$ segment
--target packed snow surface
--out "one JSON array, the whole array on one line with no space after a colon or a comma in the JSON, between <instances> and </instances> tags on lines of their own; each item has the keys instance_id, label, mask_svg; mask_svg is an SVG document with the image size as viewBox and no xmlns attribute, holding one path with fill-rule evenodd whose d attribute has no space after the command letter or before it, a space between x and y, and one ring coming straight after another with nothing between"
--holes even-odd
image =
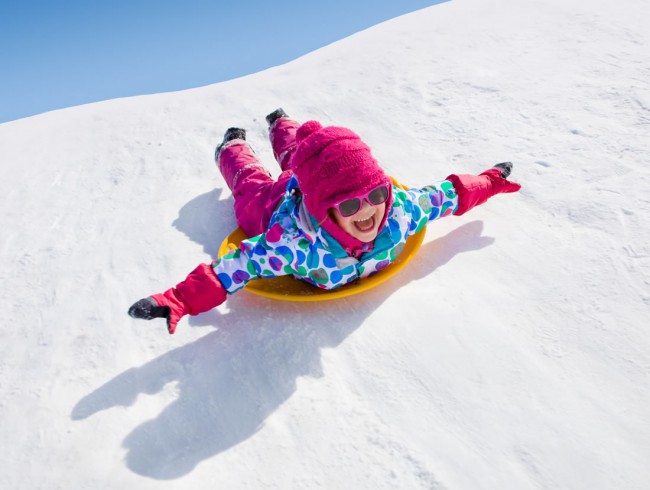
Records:
<instances>
[{"instance_id":1,"label":"packed snow surface","mask_svg":"<svg viewBox=\"0 0 650 490\"><path fill-rule=\"evenodd\" d=\"M282 66L236 80L184 92L115 100L58 111L0 125L1 280L0 379L0 489L204 489L650 489L650 28L650 4L644 0L454 0L386 22ZM231 195L213 163L213 149L228 126L244 126L258 155L277 175L263 115L281 106L295 118L351 127L367 141L386 170L408 185L426 185L454 172L477 173L505 159L516 163L512 178L524 186L520 193L496 197L466 215L434 222L418 255L396 278L362 295L329 303L305 304L278 302L240 292L212 312L182 321L175 336L167 335L163 321L134 321L125 314L131 302L174 285L196 266L214 257L221 239L235 226Z\"/></svg>"}]
</instances>

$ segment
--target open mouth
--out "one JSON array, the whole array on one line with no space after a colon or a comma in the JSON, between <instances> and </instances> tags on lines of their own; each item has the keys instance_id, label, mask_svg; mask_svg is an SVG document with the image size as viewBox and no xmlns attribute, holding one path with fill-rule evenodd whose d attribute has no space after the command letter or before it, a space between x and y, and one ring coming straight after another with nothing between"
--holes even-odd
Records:
<instances>
[{"instance_id":1,"label":"open mouth","mask_svg":"<svg viewBox=\"0 0 650 490\"><path fill-rule=\"evenodd\" d=\"M356 220L352 223L358 231L362 232L368 232L372 230L374 228L375 224L375 218L374 216L370 216L369 218L362 220Z\"/></svg>"}]
</instances>

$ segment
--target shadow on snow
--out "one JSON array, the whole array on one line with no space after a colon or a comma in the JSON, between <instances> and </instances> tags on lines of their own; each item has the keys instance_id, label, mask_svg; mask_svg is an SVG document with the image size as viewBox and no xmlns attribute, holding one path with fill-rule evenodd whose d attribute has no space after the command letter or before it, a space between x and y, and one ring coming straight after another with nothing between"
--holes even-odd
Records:
<instances>
[{"instance_id":1,"label":"shadow on snow","mask_svg":"<svg viewBox=\"0 0 650 490\"><path fill-rule=\"evenodd\" d=\"M322 303L287 303L254 296L245 292L232 296L227 303L229 311L225 313L215 310L190 319L191 326L217 326L216 330L193 342L171 351L141 366L129 369L82 398L72 410L72 420L81 420L113 407L134 405L139 395L160 393L168 383L176 383L177 398L158 415L135 428L122 443L127 450L126 464L134 473L160 480L179 478L191 472L197 464L231 448L254 435L269 416L291 397L301 376L321 377L321 349L336 347L364 323L365 319L396 290L431 273L460 253L481 249L493 243L494 239L481 236L483 223L474 220L431 242L424 244L412 262L393 279L357 296ZM199 196L202 202L185 208L186 214L175 227L195 233L192 239L204 244L205 250L215 253L214 245L208 244L213 233L203 232L204 226L197 226L195 222L207 223L203 204L214 196Z\"/></svg>"}]
</instances>

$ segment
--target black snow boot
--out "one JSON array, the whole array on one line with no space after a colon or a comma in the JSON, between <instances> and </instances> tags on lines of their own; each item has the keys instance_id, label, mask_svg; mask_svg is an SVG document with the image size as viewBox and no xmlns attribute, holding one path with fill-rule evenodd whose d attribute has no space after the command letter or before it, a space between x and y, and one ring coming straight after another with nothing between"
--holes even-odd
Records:
<instances>
[{"instance_id":1,"label":"black snow boot","mask_svg":"<svg viewBox=\"0 0 650 490\"><path fill-rule=\"evenodd\" d=\"M514 165L510 162L504 162L494 165L494 168L498 168L501 172L501 174L502 178L507 179L508 177L511 173L513 166Z\"/></svg>"},{"instance_id":2,"label":"black snow boot","mask_svg":"<svg viewBox=\"0 0 650 490\"><path fill-rule=\"evenodd\" d=\"M246 132L244 129L233 127L227 129L224 135L223 140L216 148L215 153L215 161L217 161L219 152L221 148L226 142L237 139L246 140Z\"/></svg>"},{"instance_id":3,"label":"black snow boot","mask_svg":"<svg viewBox=\"0 0 650 490\"><path fill-rule=\"evenodd\" d=\"M266 120L269 127L278 119L282 117L288 117L288 116L282 108L277 109L266 116Z\"/></svg>"},{"instance_id":4,"label":"black snow boot","mask_svg":"<svg viewBox=\"0 0 650 490\"><path fill-rule=\"evenodd\" d=\"M246 140L246 132L244 129L233 127L226 129L223 140L222 144L235 139L239 139Z\"/></svg>"}]
</instances>

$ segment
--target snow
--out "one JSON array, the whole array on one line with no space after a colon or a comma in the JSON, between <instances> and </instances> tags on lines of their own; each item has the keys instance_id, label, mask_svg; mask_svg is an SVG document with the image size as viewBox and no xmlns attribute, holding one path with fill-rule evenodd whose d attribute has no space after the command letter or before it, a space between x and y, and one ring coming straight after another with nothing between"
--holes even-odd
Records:
<instances>
[{"instance_id":1,"label":"snow","mask_svg":"<svg viewBox=\"0 0 650 490\"><path fill-rule=\"evenodd\" d=\"M1 207L0 447L3 455L2 489L228 488L481 489L644 489L650 487L650 233L649 228L650 82L650 4L644 1L455 0L388 21L282 66L228 82L182 92L113 100L49 113L0 125ZM479 172L499 161L514 161L513 179L523 184L521 193L497 197L466 215L432 223L420 253L397 277L365 294L331 303L306 304L275 302L242 291L211 312L181 322L175 336L167 335L163 322L132 321L125 313L132 301L174 285L199 263L209 261L235 223L230 195L211 158L227 126L244 126L258 155L278 174L267 139L264 115L280 106L297 119L349 126L362 135L388 172L409 185L424 185L454 172Z\"/></svg>"}]
</instances>

